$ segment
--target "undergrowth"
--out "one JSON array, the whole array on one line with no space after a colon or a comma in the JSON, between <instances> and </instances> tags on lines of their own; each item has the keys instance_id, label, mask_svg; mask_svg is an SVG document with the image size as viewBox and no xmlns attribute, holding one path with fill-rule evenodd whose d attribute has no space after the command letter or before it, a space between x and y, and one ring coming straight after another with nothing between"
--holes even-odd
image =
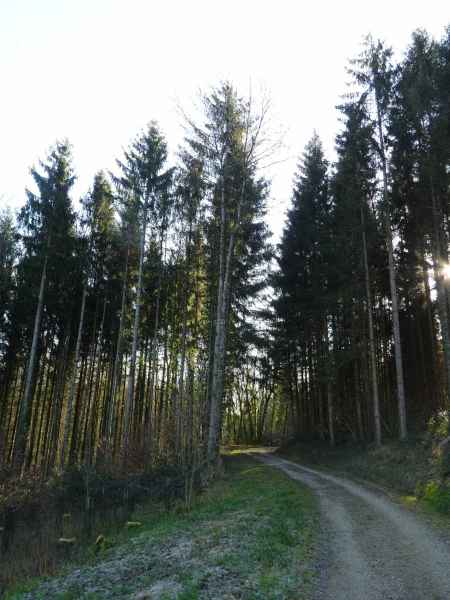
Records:
<instances>
[{"instance_id":1,"label":"undergrowth","mask_svg":"<svg viewBox=\"0 0 450 600\"><path fill-rule=\"evenodd\" d=\"M431 508L435 511L445 514L450 514L450 458L448 433L448 421L446 413L441 413L429 422L428 430L419 435L411 436L408 441L384 440L381 447L352 443L341 444L332 449L327 442L294 442L282 448L279 452L289 459L313 466L326 468L382 486Z\"/></svg>"},{"instance_id":2,"label":"undergrowth","mask_svg":"<svg viewBox=\"0 0 450 600\"><path fill-rule=\"evenodd\" d=\"M189 504L192 491L197 490L204 484L201 466L194 468L181 467L176 464L162 464L128 471L124 468L118 470L112 465L102 465L100 469L88 466L73 467L62 473L45 478L36 472L27 473L24 478L10 473L4 473L0 483L0 598L4 589L21 581L40 576L53 574L69 560L82 560L96 556L105 544L95 544L98 535L118 531L143 504L153 507L156 514L168 510L178 502Z\"/></svg>"},{"instance_id":3,"label":"undergrowth","mask_svg":"<svg viewBox=\"0 0 450 600\"><path fill-rule=\"evenodd\" d=\"M305 488L271 467L257 463L247 456L225 456L225 474L194 498L190 511L182 503L175 503L170 510L155 511L155 506L143 506L132 516L142 523L136 531L123 529L90 565L79 568L71 567L60 577L39 583L31 592L17 591L9 593L8 600L31 600L69 598L75 593L80 600L95 598L101 600L134 598L146 593L152 598L186 600L200 600L208 598L240 598L244 600L299 600L309 598L314 575L313 563L318 516L315 497Z\"/></svg>"}]
</instances>

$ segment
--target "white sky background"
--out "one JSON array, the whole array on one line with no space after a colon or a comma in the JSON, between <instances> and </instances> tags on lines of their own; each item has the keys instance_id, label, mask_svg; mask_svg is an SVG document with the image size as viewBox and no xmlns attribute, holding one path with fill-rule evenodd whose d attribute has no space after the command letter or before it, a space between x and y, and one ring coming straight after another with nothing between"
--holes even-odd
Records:
<instances>
[{"instance_id":1,"label":"white sky background","mask_svg":"<svg viewBox=\"0 0 450 600\"><path fill-rule=\"evenodd\" d=\"M78 179L73 194L74 200L87 191L96 171L113 169L115 160L140 129L153 119L157 120L166 136L171 150L175 152L183 136L178 104L189 114L200 89L205 90L225 79L232 80L243 95L248 92L250 80L255 94L262 87L268 90L272 100L272 119L285 130L285 148L279 158L287 159L269 172L273 182L268 221L277 238L282 228L298 158L315 129L323 140L328 157L333 158L334 137L340 126L335 106L345 89L347 60L358 54L362 38L368 33L386 40L400 56L408 44L413 30L420 27L440 38L450 20L450 0L379 0L372 2L361 0L271 0L14 0L0 0L0 205L21 206L25 199L24 188L31 185L29 167L45 157L56 138L68 137L74 148L74 165Z\"/></svg>"}]
</instances>

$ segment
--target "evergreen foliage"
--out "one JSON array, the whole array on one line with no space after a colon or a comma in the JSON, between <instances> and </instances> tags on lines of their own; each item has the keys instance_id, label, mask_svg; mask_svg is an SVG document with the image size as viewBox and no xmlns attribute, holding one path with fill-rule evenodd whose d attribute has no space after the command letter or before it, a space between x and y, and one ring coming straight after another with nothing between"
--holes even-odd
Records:
<instances>
[{"instance_id":1,"label":"evergreen foliage","mask_svg":"<svg viewBox=\"0 0 450 600\"><path fill-rule=\"evenodd\" d=\"M317 134L308 142L298 167L284 232L277 250L273 249L265 216L271 186L260 168L273 147L264 131L269 104L241 98L231 84L223 83L202 98L203 113L198 120L186 122L186 139L175 165L169 165L168 143L156 122L151 122L128 146L113 173L98 172L78 211L74 209L72 191L75 179L69 142L59 140L39 166L30 171L35 184L16 218L5 210L0 213L0 439L3 467L23 473L35 469L44 477L53 471L107 464L130 472L172 463L187 473L205 461L216 462L220 441L272 441L292 434L327 439L333 444L346 437L380 443L385 435L401 437L423 426L431 416L449 409L450 385L449 217L450 167L450 29L442 40L433 40L423 31L415 32L402 62L394 64L391 50L368 37L360 55L349 66L353 89L338 108L343 127L336 137L336 161L330 165Z\"/></svg>"}]
</instances>

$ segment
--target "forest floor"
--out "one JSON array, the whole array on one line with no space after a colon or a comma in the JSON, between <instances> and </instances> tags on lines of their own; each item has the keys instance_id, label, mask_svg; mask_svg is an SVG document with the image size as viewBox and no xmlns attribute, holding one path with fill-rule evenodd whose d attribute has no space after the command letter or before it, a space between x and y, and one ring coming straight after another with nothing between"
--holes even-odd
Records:
<instances>
[{"instance_id":1,"label":"forest floor","mask_svg":"<svg viewBox=\"0 0 450 600\"><path fill-rule=\"evenodd\" d=\"M439 528L424 514L406 509L399 497L390 497L381 488L357 483L351 480L289 461L276 454L262 453L257 456L263 463L277 467L293 479L307 485L315 492L319 500L322 514L322 554L320 570L322 575L315 592L315 598L322 600L447 600L450 596L450 537L447 529Z\"/></svg>"},{"instance_id":2,"label":"forest floor","mask_svg":"<svg viewBox=\"0 0 450 600\"><path fill-rule=\"evenodd\" d=\"M122 536L109 540L101 555L81 565L68 565L60 575L12 590L4 596L9 600L101 600L117 599L138 600L216 600L309 600L319 579L318 572L317 547L319 522L317 498L310 490L269 465L262 464L243 454L233 454L224 457L225 473L206 490L195 498L193 506L188 512L181 506L171 512L155 514L154 507L144 507L133 517L143 524L132 533L124 531Z\"/></svg>"}]
</instances>

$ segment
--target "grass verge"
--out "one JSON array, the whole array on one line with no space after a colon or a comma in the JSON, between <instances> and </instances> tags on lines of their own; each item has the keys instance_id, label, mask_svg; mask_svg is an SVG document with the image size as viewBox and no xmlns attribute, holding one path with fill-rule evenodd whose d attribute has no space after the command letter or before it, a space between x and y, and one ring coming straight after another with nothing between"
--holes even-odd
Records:
<instances>
[{"instance_id":1,"label":"grass verge","mask_svg":"<svg viewBox=\"0 0 450 600\"><path fill-rule=\"evenodd\" d=\"M291 460L314 466L332 469L391 489L402 494L415 494L418 482L426 481L430 474L430 453L417 441L409 442L387 442L378 448L374 446L348 445L331 448L328 444L319 442L309 443L296 443L290 446L279 450L279 454Z\"/></svg>"},{"instance_id":2,"label":"grass verge","mask_svg":"<svg viewBox=\"0 0 450 600\"><path fill-rule=\"evenodd\" d=\"M197 498L188 514L180 507L169 512L156 512L154 506L142 507L133 518L143 524L138 529L125 530L106 542L100 556L84 566L67 568L66 573L46 581L34 582L33 590L11 590L6 597L10 600L65 600L154 599L201 600L205 599L252 600L300 600L309 598L314 582L314 552L318 518L316 500L308 490L271 467L257 463L246 455L225 456L225 475Z\"/></svg>"},{"instance_id":3,"label":"grass verge","mask_svg":"<svg viewBox=\"0 0 450 600\"><path fill-rule=\"evenodd\" d=\"M450 512L450 490L448 482L442 482L439 472L438 458L434 455L432 445L425 439L417 438L406 442L388 441L378 448L374 446L348 445L332 448L327 443L295 443L278 451L280 455L295 462L332 471L356 479L362 480L383 487L386 491L390 491L406 505L410 508L443 514L448 516Z\"/></svg>"}]
</instances>

